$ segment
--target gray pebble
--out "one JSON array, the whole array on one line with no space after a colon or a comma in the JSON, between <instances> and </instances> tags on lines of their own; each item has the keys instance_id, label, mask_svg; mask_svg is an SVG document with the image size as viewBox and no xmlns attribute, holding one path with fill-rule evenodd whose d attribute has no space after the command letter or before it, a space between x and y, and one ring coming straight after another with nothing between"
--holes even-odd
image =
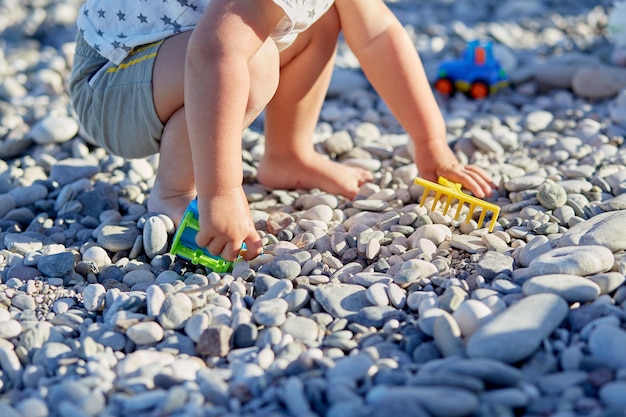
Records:
<instances>
[{"instance_id":1,"label":"gray pebble","mask_svg":"<svg viewBox=\"0 0 626 417\"><path fill-rule=\"evenodd\" d=\"M477 272L488 280L490 280L501 274L507 275L511 275L513 270L514 262L513 258L507 255L497 252L486 252L477 265Z\"/></svg>"},{"instance_id":2,"label":"gray pebble","mask_svg":"<svg viewBox=\"0 0 626 417\"><path fill-rule=\"evenodd\" d=\"M49 409L46 403L42 400L38 398L27 398L22 400L15 405L15 409L23 416L42 417L47 417L49 414ZM11 414L7 414L1 413L6 416L8 416Z\"/></svg>"},{"instance_id":3,"label":"gray pebble","mask_svg":"<svg viewBox=\"0 0 626 417\"><path fill-rule=\"evenodd\" d=\"M522 408L527 406L530 401L529 395L520 388L501 388L497 389L494 389L481 393L480 397L481 403L482 403L513 408Z\"/></svg>"},{"instance_id":4,"label":"gray pebble","mask_svg":"<svg viewBox=\"0 0 626 417\"><path fill-rule=\"evenodd\" d=\"M11 319L4 321L0 321L0 339L11 339L16 337L20 335L22 331L22 326L19 321Z\"/></svg>"},{"instance_id":5,"label":"gray pebble","mask_svg":"<svg viewBox=\"0 0 626 417\"><path fill-rule=\"evenodd\" d=\"M134 343L138 345L148 345L160 342L163 338L164 334L163 328L157 323L153 321L147 321L135 324L129 327L126 331L126 336Z\"/></svg>"},{"instance_id":6,"label":"gray pebble","mask_svg":"<svg viewBox=\"0 0 626 417\"><path fill-rule=\"evenodd\" d=\"M312 319L305 317L296 317L288 317L281 326L283 332L292 336L297 341L305 343L313 343L318 339L319 333L319 328L317 323Z\"/></svg>"},{"instance_id":7,"label":"gray pebble","mask_svg":"<svg viewBox=\"0 0 626 417\"><path fill-rule=\"evenodd\" d=\"M374 362L370 356L366 354L359 354L352 356L343 358L337 361L333 367L327 371L326 377L332 381L338 380L336 381L349 380L356 381L360 380L366 376L369 370L374 364Z\"/></svg>"},{"instance_id":8,"label":"gray pebble","mask_svg":"<svg viewBox=\"0 0 626 417\"><path fill-rule=\"evenodd\" d=\"M148 286L154 284L156 280L156 278L152 272L148 270L138 269L127 272L121 281L129 287L132 288L136 285L141 284L145 284Z\"/></svg>"},{"instance_id":9,"label":"gray pebble","mask_svg":"<svg viewBox=\"0 0 626 417\"><path fill-rule=\"evenodd\" d=\"M626 245L621 233L621 225L625 224L626 220L626 211L616 211L603 213L593 217L587 221L579 223L575 226L570 228L563 236L559 243L561 246L580 245L599 245L604 246L614 252L626 249Z\"/></svg>"},{"instance_id":10,"label":"gray pebble","mask_svg":"<svg viewBox=\"0 0 626 417\"><path fill-rule=\"evenodd\" d=\"M585 276L608 271L611 269L614 263L614 258L611 250L603 246L593 245L595 246L562 247L553 249L539 256L531 261L528 267L531 274L536 275L561 274Z\"/></svg>"},{"instance_id":11,"label":"gray pebble","mask_svg":"<svg viewBox=\"0 0 626 417\"><path fill-rule=\"evenodd\" d=\"M18 294L11 299L11 305L21 310L34 310L36 307L36 303L34 299L30 295L24 294Z\"/></svg>"},{"instance_id":12,"label":"gray pebble","mask_svg":"<svg viewBox=\"0 0 626 417\"><path fill-rule=\"evenodd\" d=\"M600 287L591 280L579 276L563 274L552 274L548 275L543 275L532 277L523 284L523 290L524 294L529 295L544 293L550 293L557 294L570 303L591 301L597 298L600 294Z\"/></svg>"},{"instance_id":13,"label":"gray pebble","mask_svg":"<svg viewBox=\"0 0 626 417\"><path fill-rule=\"evenodd\" d=\"M610 325L598 325L590 334L588 343L591 356L612 369L616 369L623 368L626 363L626 352L621 348L626 341L626 332L621 329Z\"/></svg>"},{"instance_id":14,"label":"gray pebble","mask_svg":"<svg viewBox=\"0 0 626 417\"><path fill-rule=\"evenodd\" d=\"M451 314L445 313L436 318L434 322L433 333L433 338L437 346L443 357L450 357L452 356L465 357L465 350L464 343L461 337L461 331L457 323Z\"/></svg>"},{"instance_id":15,"label":"gray pebble","mask_svg":"<svg viewBox=\"0 0 626 417\"><path fill-rule=\"evenodd\" d=\"M475 394L469 391L461 389L448 387L421 387L401 386L397 387L383 386L376 386L367 393L366 400L367 404L392 404L398 402L409 402L419 408L423 407L430 414L437 417L470 415L478 409L479 402ZM449 401L441 401L440 399L445 397ZM407 407L408 410L414 407Z\"/></svg>"},{"instance_id":16,"label":"gray pebble","mask_svg":"<svg viewBox=\"0 0 626 417\"><path fill-rule=\"evenodd\" d=\"M185 334L195 342L198 342L202 334L211 324L211 314L207 311L203 311L205 312L195 314L188 319L185 324L184 328Z\"/></svg>"},{"instance_id":17,"label":"gray pebble","mask_svg":"<svg viewBox=\"0 0 626 417\"><path fill-rule=\"evenodd\" d=\"M301 268L300 264L294 259L277 258L270 262L269 271L272 276L281 279L294 279L300 274Z\"/></svg>"},{"instance_id":18,"label":"gray pebble","mask_svg":"<svg viewBox=\"0 0 626 417\"><path fill-rule=\"evenodd\" d=\"M69 158L58 162L51 167L49 180L58 182L62 186L83 178L88 178L98 173L100 168L93 162L81 159L73 159Z\"/></svg>"},{"instance_id":19,"label":"gray pebble","mask_svg":"<svg viewBox=\"0 0 626 417\"><path fill-rule=\"evenodd\" d=\"M380 306L376 305L374 306L370 306L364 307L355 315L353 319L355 322L364 326L371 327L381 328L387 321L396 319L397 320L403 320L405 317L404 313L390 306Z\"/></svg>"},{"instance_id":20,"label":"gray pebble","mask_svg":"<svg viewBox=\"0 0 626 417\"><path fill-rule=\"evenodd\" d=\"M568 304L559 296L552 294L538 294L523 298L477 330L470 338L467 345L467 352L470 357L488 357L508 363L514 363L531 355L539 346L543 338L552 333L555 328L559 326L568 313Z\"/></svg>"},{"instance_id":21,"label":"gray pebble","mask_svg":"<svg viewBox=\"0 0 626 417\"><path fill-rule=\"evenodd\" d=\"M65 142L72 138L78 131L78 124L74 117L60 117L48 116L36 123L28 134L36 143L42 145Z\"/></svg>"},{"instance_id":22,"label":"gray pebble","mask_svg":"<svg viewBox=\"0 0 626 417\"><path fill-rule=\"evenodd\" d=\"M253 306L251 310L255 321L257 324L265 326L280 326L286 321L286 314L289 306L285 300L279 298L277 299L272 299L257 301Z\"/></svg>"},{"instance_id":23,"label":"gray pebble","mask_svg":"<svg viewBox=\"0 0 626 417\"><path fill-rule=\"evenodd\" d=\"M146 254L149 258L153 258L157 255L159 255L167 252L168 246L168 239L169 237L167 228L160 216L151 216L146 221L143 231L143 244Z\"/></svg>"},{"instance_id":24,"label":"gray pebble","mask_svg":"<svg viewBox=\"0 0 626 417\"><path fill-rule=\"evenodd\" d=\"M85 307L88 311L98 311L104 307L104 299L106 291L103 285L99 284L90 284L85 287L82 293L83 299L83 303Z\"/></svg>"},{"instance_id":25,"label":"gray pebble","mask_svg":"<svg viewBox=\"0 0 626 417\"><path fill-rule=\"evenodd\" d=\"M9 194L12 198L15 207L21 207L30 205L38 201L46 198L48 194L48 189L42 184L34 184L29 186L17 188L12 189ZM6 202L10 205L10 200Z\"/></svg>"},{"instance_id":26,"label":"gray pebble","mask_svg":"<svg viewBox=\"0 0 626 417\"><path fill-rule=\"evenodd\" d=\"M75 259L73 254L69 252L63 252L61 253L53 254L41 257L37 263L37 267L45 276L52 277L62 277L74 270Z\"/></svg>"},{"instance_id":27,"label":"gray pebble","mask_svg":"<svg viewBox=\"0 0 626 417\"><path fill-rule=\"evenodd\" d=\"M297 288L292 291L284 295L283 299L288 303L288 312L295 312L303 308L309 303L310 297L309 292L301 288Z\"/></svg>"},{"instance_id":28,"label":"gray pebble","mask_svg":"<svg viewBox=\"0 0 626 417\"><path fill-rule=\"evenodd\" d=\"M191 318L192 312L192 303L188 296L182 293L174 293L166 296L160 309L158 316L158 321L160 322L164 329L179 329L183 327L187 319Z\"/></svg>"},{"instance_id":29,"label":"gray pebble","mask_svg":"<svg viewBox=\"0 0 626 417\"><path fill-rule=\"evenodd\" d=\"M88 248L83 252L82 257L83 262L91 262L98 267L110 264L111 260L105 249L99 246L95 246L95 245Z\"/></svg>"},{"instance_id":30,"label":"gray pebble","mask_svg":"<svg viewBox=\"0 0 626 417\"><path fill-rule=\"evenodd\" d=\"M612 381L605 384L600 388L599 392L599 396L602 401L609 406L617 410L623 410L626 406L626 399L624 396L624 392L626 392L626 382L622 381Z\"/></svg>"},{"instance_id":31,"label":"gray pebble","mask_svg":"<svg viewBox=\"0 0 626 417\"><path fill-rule=\"evenodd\" d=\"M366 293L368 299L373 305L384 306L389 304L389 298L387 292L387 285L380 283L375 283L367 288Z\"/></svg>"},{"instance_id":32,"label":"gray pebble","mask_svg":"<svg viewBox=\"0 0 626 417\"><path fill-rule=\"evenodd\" d=\"M538 188L537 199L541 205L548 209L552 210L562 206L567 202L567 195L566 191L563 187L558 184L551 181L547 181Z\"/></svg>"},{"instance_id":33,"label":"gray pebble","mask_svg":"<svg viewBox=\"0 0 626 417\"><path fill-rule=\"evenodd\" d=\"M98 244L108 251L115 252L126 250L130 250L133 246L137 237L140 235L140 230L135 226L127 225L123 225L104 225L100 230L97 239Z\"/></svg>"},{"instance_id":34,"label":"gray pebble","mask_svg":"<svg viewBox=\"0 0 626 417\"><path fill-rule=\"evenodd\" d=\"M552 121L554 117L553 114L547 111L533 111L527 115L525 122L526 122L526 128L532 132L538 132L545 129Z\"/></svg>"},{"instance_id":35,"label":"gray pebble","mask_svg":"<svg viewBox=\"0 0 626 417\"><path fill-rule=\"evenodd\" d=\"M352 317L356 314L364 307L371 305L367 298L366 289L356 285L339 284L337 285L319 286L315 288L314 293L315 300L322 306L324 310L336 318L348 318Z\"/></svg>"}]
</instances>

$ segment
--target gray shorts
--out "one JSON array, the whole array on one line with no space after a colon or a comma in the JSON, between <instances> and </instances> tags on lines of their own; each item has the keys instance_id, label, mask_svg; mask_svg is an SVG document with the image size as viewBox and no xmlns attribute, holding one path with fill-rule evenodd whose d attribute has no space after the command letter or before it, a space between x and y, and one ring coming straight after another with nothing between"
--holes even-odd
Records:
<instances>
[{"instance_id":1,"label":"gray shorts","mask_svg":"<svg viewBox=\"0 0 626 417\"><path fill-rule=\"evenodd\" d=\"M71 101L83 130L89 137L85 139L104 148L113 154L129 159L146 157L158 153L161 138L164 126L157 116L154 106L152 88L152 70L157 53L162 41L135 48L120 65L115 65L100 55L78 34L73 66L69 87Z\"/></svg>"}]
</instances>

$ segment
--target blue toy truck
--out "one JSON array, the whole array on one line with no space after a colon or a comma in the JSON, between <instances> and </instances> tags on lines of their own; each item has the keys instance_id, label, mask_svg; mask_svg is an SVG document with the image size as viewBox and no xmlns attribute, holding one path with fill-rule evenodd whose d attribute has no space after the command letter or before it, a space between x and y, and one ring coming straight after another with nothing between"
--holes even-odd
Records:
<instances>
[{"instance_id":1,"label":"blue toy truck","mask_svg":"<svg viewBox=\"0 0 626 417\"><path fill-rule=\"evenodd\" d=\"M469 43L462 59L445 61L439 66L434 88L440 93L447 96L452 96L457 91L463 92L469 97L475 99L484 98L504 87L508 86L509 82L506 72L500 65L494 55L492 42L476 40Z\"/></svg>"},{"instance_id":2,"label":"blue toy truck","mask_svg":"<svg viewBox=\"0 0 626 417\"><path fill-rule=\"evenodd\" d=\"M187 260L195 265L202 265L218 273L229 272L232 266L232 262L227 261L220 257L213 255L205 248L199 247L196 242L196 236L199 230L197 200L193 200L188 206L183 216L183 218L175 234L170 253Z\"/></svg>"}]
</instances>

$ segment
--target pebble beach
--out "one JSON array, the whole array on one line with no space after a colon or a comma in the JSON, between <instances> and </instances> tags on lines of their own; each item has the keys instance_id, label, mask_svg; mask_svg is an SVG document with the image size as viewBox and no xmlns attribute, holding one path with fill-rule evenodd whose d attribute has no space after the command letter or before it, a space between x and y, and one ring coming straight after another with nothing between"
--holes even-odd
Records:
<instances>
[{"instance_id":1,"label":"pebble beach","mask_svg":"<svg viewBox=\"0 0 626 417\"><path fill-rule=\"evenodd\" d=\"M80 0L0 0L0 413L0 417L284 417L543 417L626 417L626 69L610 63L615 46L606 27L614 4L606 0L431 0L395 0L387 2L411 36L432 81L441 61L460 57L469 40L490 39L512 85L482 100L437 96L446 120L449 144L462 162L475 164L490 173L499 187L489 201L502 209L492 232L464 207L444 214L441 206L420 205L423 189L413 182L420 175L407 149L409 138L364 77L352 52L340 42L335 72L314 139L316 150L334 159L371 170L375 180L363 186L354 201L315 190L270 190L256 183L256 167L264 149L261 118L242 134L245 191L266 252L255 260L236 262L230 272L216 273L169 254L175 229L172 219L145 209L159 157L126 161L88 144L78 125L67 94Z\"/></svg>"}]
</instances>

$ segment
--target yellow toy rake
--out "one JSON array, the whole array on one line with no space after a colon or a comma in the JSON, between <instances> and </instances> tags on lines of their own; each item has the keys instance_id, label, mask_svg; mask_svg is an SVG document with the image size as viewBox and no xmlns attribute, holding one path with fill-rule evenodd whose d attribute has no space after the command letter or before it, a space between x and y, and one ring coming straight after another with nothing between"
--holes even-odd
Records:
<instances>
[{"instance_id":1,"label":"yellow toy rake","mask_svg":"<svg viewBox=\"0 0 626 417\"><path fill-rule=\"evenodd\" d=\"M469 205L469 212L466 219L466 223L469 223L473 216L475 210L478 206L481 210L478 222L478 228L482 227L482 225L488 212L493 212L488 232L492 232L497 220L501 208L495 204L487 202L476 197L464 193L461 188L461 184L450 181L443 177L438 177L438 184L421 178L416 178L413 182L425 188L420 201L420 206L424 206L427 198L431 191L435 193L434 201L430 210L433 211L442 197L446 197L443 213L445 215L454 201L458 201L458 205L453 219L458 219L462 209L466 203Z\"/></svg>"}]
</instances>

